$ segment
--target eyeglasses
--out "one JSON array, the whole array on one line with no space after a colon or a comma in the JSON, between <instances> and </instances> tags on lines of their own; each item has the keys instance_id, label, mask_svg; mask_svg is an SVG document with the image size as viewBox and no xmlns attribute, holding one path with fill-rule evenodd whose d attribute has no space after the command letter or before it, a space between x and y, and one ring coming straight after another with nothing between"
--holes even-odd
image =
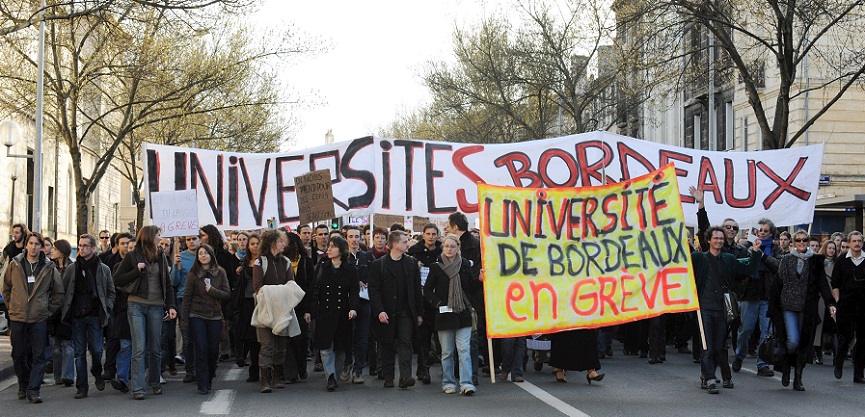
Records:
<instances>
[{"instance_id":1,"label":"eyeglasses","mask_svg":"<svg viewBox=\"0 0 865 417\"><path fill-rule=\"evenodd\" d=\"M735 225L724 225L724 228L728 230L732 230L737 231L739 230L739 227Z\"/></svg>"},{"instance_id":2,"label":"eyeglasses","mask_svg":"<svg viewBox=\"0 0 865 417\"><path fill-rule=\"evenodd\" d=\"M807 242L810 240L806 238L800 238L798 239L794 239L794 242L801 243Z\"/></svg>"}]
</instances>

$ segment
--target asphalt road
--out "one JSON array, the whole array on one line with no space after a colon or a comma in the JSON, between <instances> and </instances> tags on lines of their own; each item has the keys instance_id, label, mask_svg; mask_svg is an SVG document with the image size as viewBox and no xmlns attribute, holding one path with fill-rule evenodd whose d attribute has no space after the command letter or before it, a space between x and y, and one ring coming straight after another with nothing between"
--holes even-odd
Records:
<instances>
[{"instance_id":1,"label":"asphalt road","mask_svg":"<svg viewBox=\"0 0 865 417\"><path fill-rule=\"evenodd\" d=\"M73 400L75 388L46 385L42 390L43 404L33 405L17 399L14 381L10 379L0 383L0 414L4 417L31 416L35 417L54 416L189 416L210 415L253 416L426 416L465 415L528 416L684 416L707 415L743 416L805 416L860 415L865 385L852 383L852 369L848 361L843 381L834 379L831 365L808 365L804 377L805 393L781 387L779 374L772 378L755 376L753 359L747 359L741 372L734 375L735 389L722 389L720 395L710 395L699 389L699 365L691 362L691 355L668 353L666 364L649 365L643 358L621 356L621 345L616 344L615 357L602 360L605 380L588 385L583 373L568 372L568 383L557 383L547 366L539 373L528 370L525 383L499 382L491 385L489 377L481 381L476 396L445 395L440 389L441 367L432 368L433 383L404 390L382 387L382 381L367 376L365 385L342 383L336 392L326 393L323 373L310 373L309 379L269 394L258 393L258 384L244 382L247 372L231 363L221 363L213 393L205 396L198 395L194 384L182 384L182 371L175 377L169 377L162 396L149 396L143 401L133 401L130 394L120 394L109 386L101 393L91 386L89 399Z\"/></svg>"}]
</instances>

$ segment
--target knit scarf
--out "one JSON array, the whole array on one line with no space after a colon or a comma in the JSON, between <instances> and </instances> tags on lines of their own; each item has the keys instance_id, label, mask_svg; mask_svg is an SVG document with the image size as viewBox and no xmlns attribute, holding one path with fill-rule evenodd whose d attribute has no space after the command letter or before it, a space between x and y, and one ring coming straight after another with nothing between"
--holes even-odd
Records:
<instances>
[{"instance_id":1,"label":"knit scarf","mask_svg":"<svg viewBox=\"0 0 865 417\"><path fill-rule=\"evenodd\" d=\"M765 238L761 239L761 248L763 251L767 256L771 256L772 247L774 242L774 239L770 237L771 238Z\"/></svg>"},{"instance_id":2,"label":"knit scarf","mask_svg":"<svg viewBox=\"0 0 865 417\"><path fill-rule=\"evenodd\" d=\"M443 266L443 270L450 279L448 293L448 307L452 309L454 313L461 313L466 307L462 290L460 276L459 272L462 264L462 260L461 256L458 252L454 257L450 258L443 255L441 257L441 263Z\"/></svg>"},{"instance_id":3,"label":"knit scarf","mask_svg":"<svg viewBox=\"0 0 865 417\"><path fill-rule=\"evenodd\" d=\"M806 248L806 250L804 253L794 249L789 253L797 258L797 263L796 270L797 268L797 273L801 274L805 264L809 258L811 258L814 254L810 248Z\"/></svg>"}]
</instances>

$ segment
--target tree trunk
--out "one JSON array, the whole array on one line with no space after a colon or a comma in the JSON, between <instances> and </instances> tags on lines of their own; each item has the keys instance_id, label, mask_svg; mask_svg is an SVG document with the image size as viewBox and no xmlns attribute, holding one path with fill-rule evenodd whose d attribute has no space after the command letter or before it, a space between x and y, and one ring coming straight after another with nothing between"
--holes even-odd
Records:
<instances>
[{"instance_id":1,"label":"tree trunk","mask_svg":"<svg viewBox=\"0 0 865 417\"><path fill-rule=\"evenodd\" d=\"M144 225L145 205L145 201L139 199L136 203L137 209L136 222L136 226L139 231Z\"/></svg>"},{"instance_id":2,"label":"tree trunk","mask_svg":"<svg viewBox=\"0 0 865 417\"><path fill-rule=\"evenodd\" d=\"M87 186L78 186L76 190L76 205L77 209L76 220L76 227L78 236L91 233L89 229L89 216L90 212L89 201L90 194L87 190Z\"/></svg>"}]
</instances>

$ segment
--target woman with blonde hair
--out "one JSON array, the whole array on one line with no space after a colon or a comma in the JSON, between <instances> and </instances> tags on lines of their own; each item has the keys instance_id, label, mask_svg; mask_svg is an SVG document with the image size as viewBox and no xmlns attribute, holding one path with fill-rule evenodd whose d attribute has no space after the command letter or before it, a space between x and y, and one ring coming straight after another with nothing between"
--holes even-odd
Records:
<instances>
[{"instance_id":1,"label":"woman with blonde hair","mask_svg":"<svg viewBox=\"0 0 865 417\"><path fill-rule=\"evenodd\" d=\"M472 382L472 365L470 351L470 344L473 324L472 309L468 296L480 287L478 276L473 273L471 261L462 258L459 249L459 238L453 234L449 234L442 240L442 252L437 261L431 265L428 277L424 287L424 296L434 309L435 315L434 329L436 330L441 346L441 361L443 373L442 389L445 394L461 393L465 395L472 395L478 390ZM459 365L459 392L454 374L454 350L458 351Z\"/></svg>"},{"instance_id":2,"label":"woman with blonde hair","mask_svg":"<svg viewBox=\"0 0 865 417\"><path fill-rule=\"evenodd\" d=\"M798 230L793 236L793 245L790 252L777 259L770 257L764 257L764 263L778 275L772 285L769 296L769 306L767 314L771 319L776 336L785 341L788 355L782 364L782 375L781 382L784 387L789 385L791 368L795 369L793 385L794 390L803 392L802 375L805 364L810 356L818 318L818 300L821 296L829 308L830 314L834 317L836 311L835 302L825 275L824 262L825 256L813 253L809 246L810 237L805 230Z\"/></svg>"}]
</instances>

